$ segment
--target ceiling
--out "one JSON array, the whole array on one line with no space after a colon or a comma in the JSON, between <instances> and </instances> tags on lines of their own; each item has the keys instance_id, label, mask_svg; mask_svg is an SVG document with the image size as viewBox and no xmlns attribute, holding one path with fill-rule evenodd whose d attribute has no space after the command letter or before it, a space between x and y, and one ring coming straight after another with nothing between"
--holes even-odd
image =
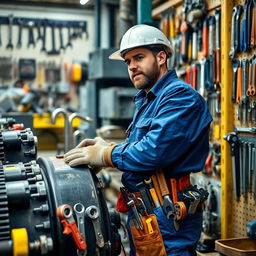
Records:
<instances>
[{"instance_id":1,"label":"ceiling","mask_svg":"<svg viewBox=\"0 0 256 256\"><path fill-rule=\"evenodd\" d=\"M39 6L58 7L79 8L83 7L80 4L79 0L1 0L0 3L3 4L13 4L20 5ZM92 1L89 1L88 4L85 5L84 8L89 9L93 8L93 6Z\"/></svg>"},{"instance_id":2,"label":"ceiling","mask_svg":"<svg viewBox=\"0 0 256 256\"><path fill-rule=\"evenodd\" d=\"M20 4L25 5L42 6L59 7L76 8L93 9L95 4L96 0L89 0L89 2L85 5L84 6L80 5L80 0L1 0L0 3L1 4ZM98 0L102 3L107 3L117 5L119 2L119 0Z\"/></svg>"}]
</instances>

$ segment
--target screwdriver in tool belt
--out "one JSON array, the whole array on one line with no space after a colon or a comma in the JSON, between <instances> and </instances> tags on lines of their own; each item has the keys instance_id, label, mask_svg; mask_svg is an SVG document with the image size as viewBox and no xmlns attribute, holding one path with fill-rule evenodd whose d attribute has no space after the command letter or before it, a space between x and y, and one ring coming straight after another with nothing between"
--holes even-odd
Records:
<instances>
[{"instance_id":1,"label":"screwdriver in tool belt","mask_svg":"<svg viewBox=\"0 0 256 256\"><path fill-rule=\"evenodd\" d=\"M151 179L152 178L147 178L149 179L145 179L144 182L148 185L149 191L150 193L156 208L160 206L160 201L159 203L158 197L157 195Z\"/></svg>"}]
</instances>

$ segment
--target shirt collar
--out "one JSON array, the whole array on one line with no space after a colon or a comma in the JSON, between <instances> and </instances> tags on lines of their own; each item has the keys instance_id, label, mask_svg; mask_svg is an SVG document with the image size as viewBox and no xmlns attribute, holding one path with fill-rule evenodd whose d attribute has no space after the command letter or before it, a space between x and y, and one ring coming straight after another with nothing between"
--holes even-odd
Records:
<instances>
[{"instance_id":1,"label":"shirt collar","mask_svg":"<svg viewBox=\"0 0 256 256\"><path fill-rule=\"evenodd\" d=\"M143 89L141 90L135 95L134 100L135 101L137 101L142 98L147 97L154 96L156 97L160 90L161 90L170 83L170 80L177 78L177 75L175 70L173 69L171 69L163 76L158 80L156 84L152 87L148 93L146 93Z\"/></svg>"}]
</instances>

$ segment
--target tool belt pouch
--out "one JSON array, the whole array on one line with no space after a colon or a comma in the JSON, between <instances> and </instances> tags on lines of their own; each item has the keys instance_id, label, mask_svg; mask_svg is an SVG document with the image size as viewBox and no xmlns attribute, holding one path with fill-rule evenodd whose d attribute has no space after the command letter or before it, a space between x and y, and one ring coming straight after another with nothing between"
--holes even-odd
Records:
<instances>
[{"instance_id":1,"label":"tool belt pouch","mask_svg":"<svg viewBox=\"0 0 256 256\"><path fill-rule=\"evenodd\" d=\"M165 249L162 236L158 225L156 217L153 213L149 215L141 217L141 219L143 226L143 230L139 229L137 229L136 225L135 227L132 219L130 223L131 232L135 248L136 248L136 256L165 256L167 255ZM151 218L152 220L150 223L152 227L154 233L150 233L149 230L146 220L148 219Z\"/></svg>"}]
</instances>

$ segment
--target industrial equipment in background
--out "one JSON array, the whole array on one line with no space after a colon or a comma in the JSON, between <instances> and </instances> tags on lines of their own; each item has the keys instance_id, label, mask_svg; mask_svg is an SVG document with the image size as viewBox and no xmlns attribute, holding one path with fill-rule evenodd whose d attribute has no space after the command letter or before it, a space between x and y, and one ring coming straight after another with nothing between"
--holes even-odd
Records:
<instances>
[{"instance_id":1,"label":"industrial equipment in background","mask_svg":"<svg viewBox=\"0 0 256 256\"><path fill-rule=\"evenodd\" d=\"M132 84L128 76L127 68L125 64L121 62L118 63L108 59L108 56L116 50L116 48L111 48L107 49L97 49L90 54L88 79L85 86L79 88L80 90L80 113L84 113L86 115L91 117L94 121L91 125L85 124L80 127L86 131L86 136L92 138L96 136L96 129L106 125L115 125L122 126L124 129L127 128L132 118L134 110L133 98L137 92L137 91Z\"/></svg>"},{"instance_id":2,"label":"industrial equipment in background","mask_svg":"<svg viewBox=\"0 0 256 256\"><path fill-rule=\"evenodd\" d=\"M0 256L13 255L61 255L119 255L121 250L121 240L117 229L121 226L119 215L114 211L109 211L103 195L103 183L99 181L95 174L87 167L72 168L64 163L63 157L40 158L36 159L36 138L30 130L13 130L14 121L7 118L2 118L0 136L2 140L0 151L1 158L0 171Z\"/></svg>"}]
</instances>

